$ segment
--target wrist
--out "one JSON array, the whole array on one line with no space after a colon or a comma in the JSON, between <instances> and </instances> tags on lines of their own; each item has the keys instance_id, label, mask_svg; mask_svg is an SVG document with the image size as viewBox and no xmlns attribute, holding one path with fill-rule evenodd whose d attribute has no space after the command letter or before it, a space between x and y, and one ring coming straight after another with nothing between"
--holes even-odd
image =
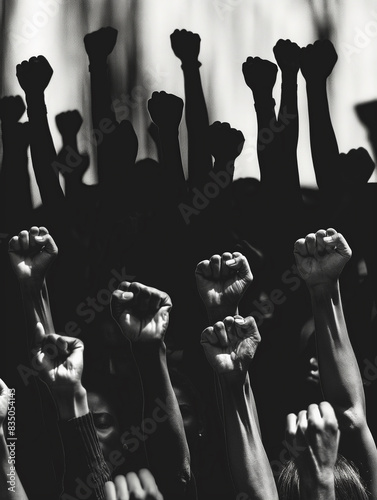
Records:
<instances>
[{"instance_id":1,"label":"wrist","mask_svg":"<svg viewBox=\"0 0 377 500\"><path fill-rule=\"evenodd\" d=\"M51 387L51 391L55 400L59 415L61 420L69 420L73 418L77 418L85 415L89 413L89 409L87 399L87 393L84 387L80 383L79 385L66 387L61 387L57 388Z\"/></svg>"},{"instance_id":2,"label":"wrist","mask_svg":"<svg viewBox=\"0 0 377 500\"><path fill-rule=\"evenodd\" d=\"M182 71L190 70L199 69L202 64L200 62L197 58L193 58L195 59L191 59L181 60L181 63L182 61L181 68L184 70Z\"/></svg>"},{"instance_id":3,"label":"wrist","mask_svg":"<svg viewBox=\"0 0 377 500\"><path fill-rule=\"evenodd\" d=\"M309 292L312 298L320 297L326 295L331 295L331 296L335 293L339 291L339 281L336 279L325 279L315 283L309 283L307 284Z\"/></svg>"},{"instance_id":4,"label":"wrist","mask_svg":"<svg viewBox=\"0 0 377 500\"><path fill-rule=\"evenodd\" d=\"M36 111L39 115L42 111L44 115L47 114L47 110L45 102L44 91L36 90L26 92L27 113L29 118Z\"/></svg>"},{"instance_id":5,"label":"wrist","mask_svg":"<svg viewBox=\"0 0 377 500\"><path fill-rule=\"evenodd\" d=\"M334 475L332 470L316 474L313 476L304 474L300 474L300 492L302 496L303 500L309 500L313 499L318 500L335 500L335 494Z\"/></svg>"}]
</instances>

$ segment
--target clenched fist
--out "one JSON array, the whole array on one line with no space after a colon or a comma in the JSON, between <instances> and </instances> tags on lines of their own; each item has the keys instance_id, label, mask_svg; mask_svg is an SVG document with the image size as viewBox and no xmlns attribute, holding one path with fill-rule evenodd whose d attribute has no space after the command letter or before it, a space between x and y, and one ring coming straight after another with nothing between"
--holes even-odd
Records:
<instances>
[{"instance_id":1,"label":"clenched fist","mask_svg":"<svg viewBox=\"0 0 377 500\"><path fill-rule=\"evenodd\" d=\"M13 237L9 243L9 254L12 267L19 281L24 284L29 283L38 287L42 286L49 268L52 263L55 259L58 253L58 249L53 239L46 228L33 226L29 231L25 230L21 231L18 236Z\"/></svg>"},{"instance_id":2,"label":"clenched fist","mask_svg":"<svg viewBox=\"0 0 377 500\"><path fill-rule=\"evenodd\" d=\"M123 334L126 338L132 342L160 342L164 340L165 335L169 322L169 314L172 307L171 299L166 293L151 287L135 282L122 282L117 289L113 293L111 300L111 312L113 317L120 327Z\"/></svg>"},{"instance_id":3,"label":"clenched fist","mask_svg":"<svg viewBox=\"0 0 377 500\"><path fill-rule=\"evenodd\" d=\"M152 121L156 124L159 129L163 129L170 128L174 129L178 128L182 117L183 107L183 100L175 95L162 91L160 92L154 92L148 102L148 108Z\"/></svg>"},{"instance_id":4,"label":"clenched fist","mask_svg":"<svg viewBox=\"0 0 377 500\"><path fill-rule=\"evenodd\" d=\"M181 60L183 64L197 61L200 49L200 42L201 40L199 35L183 29L184 30L175 30L170 36L171 42L171 46L175 55Z\"/></svg>"},{"instance_id":5,"label":"clenched fist","mask_svg":"<svg viewBox=\"0 0 377 500\"><path fill-rule=\"evenodd\" d=\"M274 47L273 50L276 60L282 72L286 72L297 73L299 69L300 65L300 47L295 43L288 40L284 40L280 39Z\"/></svg>"},{"instance_id":6,"label":"clenched fist","mask_svg":"<svg viewBox=\"0 0 377 500\"><path fill-rule=\"evenodd\" d=\"M217 322L203 331L201 337L201 343L204 349L208 361L217 374L225 374L235 372L241 372L245 374L261 339L255 320L251 317L242 318L240 315L226 317L223 321Z\"/></svg>"},{"instance_id":7,"label":"clenched fist","mask_svg":"<svg viewBox=\"0 0 377 500\"><path fill-rule=\"evenodd\" d=\"M70 136L76 136L80 130L83 120L78 110L71 111L67 111L59 114L55 117L56 124L59 131L63 137Z\"/></svg>"},{"instance_id":8,"label":"clenched fist","mask_svg":"<svg viewBox=\"0 0 377 500\"><path fill-rule=\"evenodd\" d=\"M107 57L113 50L115 46L117 38L118 31L111 27L105 27L98 30L88 34L84 36L84 41L85 49L88 55L90 61L106 61Z\"/></svg>"},{"instance_id":9,"label":"clenched fist","mask_svg":"<svg viewBox=\"0 0 377 500\"><path fill-rule=\"evenodd\" d=\"M53 74L53 70L46 58L40 54L39 56L30 58L29 61L24 61L16 66L16 74L20 85L27 95L34 94L42 94L49 83Z\"/></svg>"},{"instance_id":10,"label":"clenched fist","mask_svg":"<svg viewBox=\"0 0 377 500\"><path fill-rule=\"evenodd\" d=\"M253 92L261 92L271 93L276 81L277 70L277 66L273 63L267 60L262 59L258 57L248 57L242 66L243 75L246 83Z\"/></svg>"},{"instance_id":11,"label":"clenched fist","mask_svg":"<svg viewBox=\"0 0 377 500\"><path fill-rule=\"evenodd\" d=\"M239 156L242 151L245 139L241 131L233 128L227 123L214 122L209 128L209 142L210 150L216 161L221 160L228 161L233 160Z\"/></svg>"},{"instance_id":12,"label":"clenched fist","mask_svg":"<svg viewBox=\"0 0 377 500\"><path fill-rule=\"evenodd\" d=\"M12 124L17 123L25 112L25 105L23 100L21 96L17 95L18 96L6 96L0 99L0 118L3 123Z\"/></svg>"},{"instance_id":13,"label":"clenched fist","mask_svg":"<svg viewBox=\"0 0 377 500\"><path fill-rule=\"evenodd\" d=\"M310 81L325 80L331 73L338 57L333 44L328 40L318 40L313 45L309 44L306 48L301 48L300 57L300 68L305 80Z\"/></svg>"},{"instance_id":14,"label":"clenched fist","mask_svg":"<svg viewBox=\"0 0 377 500\"><path fill-rule=\"evenodd\" d=\"M337 281L345 265L352 255L352 252L344 237L334 229L331 228L326 230L320 230L315 233L310 233L304 238L297 240L294 246L294 253L298 270L300 275L306 282L309 288L319 285L334 285Z\"/></svg>"}]
</instances>

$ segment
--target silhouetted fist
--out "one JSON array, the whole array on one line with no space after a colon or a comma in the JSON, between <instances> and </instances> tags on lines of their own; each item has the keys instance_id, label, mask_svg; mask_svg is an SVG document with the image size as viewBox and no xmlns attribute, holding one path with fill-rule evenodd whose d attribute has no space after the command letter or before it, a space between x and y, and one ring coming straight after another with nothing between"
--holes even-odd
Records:
<instances>
[{"instance_id":1,"label":"silhouetted fist","mask_svg":"<svg viewBox=\"0 0 377 500\"><path fill-rule=\"evenodd\" d=\"M375 164L368 152L363 148L361 147L357 149L352 149L347 153L341 153L339 156L339 165L341 178L344 184L350 186L354 189L356 186L360 186L366 184L371 176L375 168Z\"/></svg>"},{"instance_id":2,"label":"silhouetted fist","mask_svg":"<svg viewBox=\"0 0 377 500\"><path fill-rule=\"evenodd\" d=\"M50 81L53 73L53 70L46 58L41 55L39 56L30 58L29 61L24 61L16 66L16 73L20 86L22 87L26 94L33 93L43 93Z\"/></svg>"},{"instance_id":3,"label":"silhouetted fist","mask_svg":"<svg viewBox=\"0 0 377 500\"><path fill-rule=\"evenodd\" d=\"M279 39L273 50L276 60L282 72L289 71L293 73L297 73L299 69L300 65L300 47L295 43L288 40Z\"/></svg>"},{"instance_id":4,"label":"silhouetted fist","mask_svg":"<svg viewBox=\"0 0 377 500\"><path fill-rule=\"evenodd\" d=\"M309 44L306 48L301 48L300 55L300 66L302 74L306 80L322 80L327 78L331 73L335 64L336 64L338 56L332 43L328 40L317 40L313 45Z\"/></svg>"},{"instance_id":5,"label":"silhouetted fist","mask_svg":"<svg viewBox=\"0 0 377 500\"><path fill-rule=\"evenodd\" d=\"M59 131L63 137L69 135L76 136L80 130L83 120L78 110L63 112L57 115L55 119L57 127Z\"/></svg>"},{"instance_id":6,"label":"silhouetted fist","mask_svg":"<svg viewBox=\"0 0 377 500\"><path fill-rule=\"evenodd\" d=\"M94 60L98 59L102 60L107 58L107 57L113 50L115 46L117 38L118 31L114 28L110 27L105 27L98 30L88 34L84 36L84 41L85 49L87 53L90 60Z\"/></svg>"},{"instance_id":7,"label":"silhouetted fist","mask_svg":"<svg viewBox=\"0 0 377 500\"><path fill-rule=\"evenodd\" d=\"M300 275L306 282L309 287L320 285L332 285L338 280L343 268L352 255L352 251L344 237L334 229L330 228L326 230L320 230L315 233L310 233L304 238L297 240L294 246L294 254L298 270Z\"/></svg>"},{"instance_id":8,"label":"silhouetted fist","mask_svg":"<svg viewBox=\"0 0 377 500\"><path fill-rule=\"evenodd\" d=\"M245 318L238 315L226 317L223 321L217 322L203 331L201 337L201 343L204 349L206 357L208 361L217 374L225 374L239 371L245 373L254 355L261 338L254 318L250 316Z\"/></svg>"},{"instance_id":9,"label":"silhouetted fist","mask_svg":"<svg viewBox=\"0 0 377 500\"><path fill-rule=\"evenodd\" d=\"M23 100L21 96L17 95L18 96L6 96L0 99L0 119L5 123L10 124L14 124L18 122L24 113L26 108Z\"/></svg>"},{"instance_id":10,"label":"silhouetted fist","mask_svg":"<svg viewBox=\"0 0 377 500\"><path fill-rule=\"evenodd\" d=\"M242 66L243 75L246 83L253 92L257 91L261 91L271 92L276 82L277 66L273 63L267 60L262 59L258 57L248 57Z\"/></svg>"},{"instance_id":11,"label":"silhouetted fist","mask_svg":"<svg viewBox=\"0 0 377 500\"><path fill-rule=\"evenodd\" d=\"M148 102L148 108L152 121L156 124L158 128L178 128L182 117L183 107L183 100L175 95L162 91L160 92L154 92Z\"/></svg>"},{"instance_id":12,"label":"silhouetted fist","mask_svg":"<svg viewBox=\"0 0 377 500\"><path fill-rule=\"evenodd\" d=\"M233 128L227 123L214 122L209 128L209 143L210 151L216 160L234 160L242 151L245 139L241 131Z\"/></svg>"},{"instance_id":13,"label":"silhouetted fist","mask_svg":"<svg viewBox=\"0 0 377 500\"><path fill-rule=\"evenodd\" d=\"M171 46L175 55L184 63L196 61L198 57L200 49L200 42L201 40L199 35L183 29L184 30L175 30L170 36Z\"/></svg>"},{"instance_id":14,"label":"silhouetted fist","mask_svg":"<svg viewBox=\"0 0 377 500\"><path fill-rule=\"evenodd\" d=\"M135 282L122 282L112 294L111 303L111 312L113 317L120 327L124 336L129 340L133 342L144 342L163 341L169 322L169 314L172 307L171 299L166 293L154 288Z\"/></svg>"}]
</instances>

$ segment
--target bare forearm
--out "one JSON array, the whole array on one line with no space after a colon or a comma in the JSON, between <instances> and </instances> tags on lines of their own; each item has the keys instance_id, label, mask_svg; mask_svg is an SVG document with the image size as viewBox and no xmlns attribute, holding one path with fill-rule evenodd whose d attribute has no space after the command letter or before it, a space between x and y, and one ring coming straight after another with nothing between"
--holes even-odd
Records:
<instances>
[{"instance_id":1,"label":"bare forearm","mask_svg":"<svg viewBox=\"0 0 377 500\"><path fill-rule=\"evenodd\" d=\"M41 322L46 332L55 332L51 313L47 286L45 281L39 285L28 283L21 283L21 290L29 336L30 343L34 337L34 333L35 327L38 322Z\"/></svg>"},{"instance_id":2,"label":"bare forearm","mask_svg":"<svg viewBox=\"0 0 377 500\"><path fill-rule=\"evenodd\" d=\"M2 500L27 500L27 496L20 480L16 472L16 467L15 460L10 456L6 440L2 428L0 431L0 453L1 457L0 480L0 495Z\"/></svg>"},{"instance_id":3,"label":"bare forearm","mask_svg":"<svg viewBox=\"0 0 377 500\"><path fill-rule=\"evenodd\" d=\"M221 375L219 380L222 397L226 438L229 462L232 476L237 492L246 493L250 498L263 500L268 499L272 500L278 498L276 487L270 466L261 440L258 423L252 408L252 394L249 382L244 383L237 377L229 380L229 375Z\"/></svg>"}]
</instances>

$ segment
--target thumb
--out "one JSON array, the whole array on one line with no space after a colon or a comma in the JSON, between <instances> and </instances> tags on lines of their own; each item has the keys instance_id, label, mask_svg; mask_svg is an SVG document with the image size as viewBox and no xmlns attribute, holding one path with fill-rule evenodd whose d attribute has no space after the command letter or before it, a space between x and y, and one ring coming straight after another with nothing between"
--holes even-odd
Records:
<instances>
[{"instance_id":1,"label":"thumb","mask_svg":"<svg viewBox=\"0 0 377 500\"><path fill-rule=\"evenodd\" d=\"M44 327L43 326L41 322L39 322L36 324L35 331L35 343L38 345L42 344L46 336Z\"/></svg>"},{"instance_id":2,"label":"thumb","mask_svg":"<svg viewBox=\"0 0 377 500\"><path fill-rule=\"evenodd\" d=\"M334 229L330 228L326 232L326 236L322 239L329 248L335 249L343 256L349 259L352 255L352 251L343 235Z\"/></svg>"}]
</instances>

